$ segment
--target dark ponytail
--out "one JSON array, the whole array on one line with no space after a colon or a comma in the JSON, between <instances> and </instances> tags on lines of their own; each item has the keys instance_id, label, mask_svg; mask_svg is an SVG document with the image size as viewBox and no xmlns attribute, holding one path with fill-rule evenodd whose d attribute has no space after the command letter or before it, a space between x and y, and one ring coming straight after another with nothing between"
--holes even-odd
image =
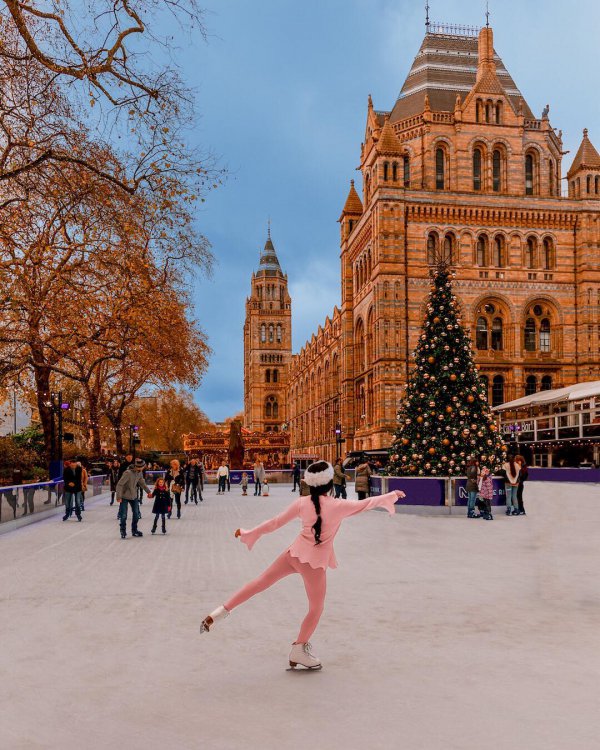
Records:
<instances>
[{"instance_id":1,"label":"dark ponytail","mask_svg":"<svg viewBox=\"0 0 600 750\"><path fill-rule=\"evenodd\" d=\"M320 536L322 523L320 503L321 487L314 488L310 487L311 497L317 515L317 519L315 523L312 527L315 539L315 545L319 545L321 542Z\"/></svg>"},{"instance_id":2,"label":"dark ponytail","mask_svg":"<svg viewBox=\"0 0 600 750\"><path fill-rule=\"evenodd\" d=\"M320 534L321 535L322 520L321 515L320 497L329 493L334 485L332 480L324 485L315 487L310 486L311 499L313 503L317 517L315 524L312 527L315 539L315 545L319 545L321 542ZM307 469L307 474L319 473L331 467L326 461L319 461L310 465Z\"/></svg>"}]
</instances>

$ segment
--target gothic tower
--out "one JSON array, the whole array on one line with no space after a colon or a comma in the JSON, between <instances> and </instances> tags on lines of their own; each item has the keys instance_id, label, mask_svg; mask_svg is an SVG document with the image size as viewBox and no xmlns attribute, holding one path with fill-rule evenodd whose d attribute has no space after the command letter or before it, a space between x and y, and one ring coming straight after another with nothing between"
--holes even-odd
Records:
<instances>
[{"instance_id":1,"label":"gothic tower","mask_svg":"<svg viewBox=\"0 0 600 750\"><path fill-rule=\"evenodd\" d=\"M287 277L282 271L272 241L269 227L268 237L261 256L258 270L252 274L250 295L246 301L246 314L244 328L244 403L245 427L253 431L279 432L288 419L286 395L289 364L291 360L291 299L288 292Z\"/></svg>"}]
</instances>

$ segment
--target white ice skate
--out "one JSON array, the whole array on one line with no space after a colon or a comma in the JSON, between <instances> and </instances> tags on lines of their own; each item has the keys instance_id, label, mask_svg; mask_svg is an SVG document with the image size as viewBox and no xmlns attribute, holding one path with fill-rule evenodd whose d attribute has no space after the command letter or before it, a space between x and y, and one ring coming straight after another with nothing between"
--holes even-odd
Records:
<instances>
[{"instance_id":1,"label":"white ice skate","mask_svg":"<svg viewBox=\"0 0 600 750\"><path fill-rule=\"evenodd\" d=\"M311 644L308 642L304 644L303 643L293 644L289 657L289 663L291 668L294 669L298 664L309 669L317 670L323 668L320 660L311 653Z\"/></svg>"},{"instance_id":2,"label":"white ice skate","mask_svg":"<svg viewBox=\"0 0 600 750\"><path fill-rule=\"evenodd\" d=\"M212 625L219 620L223 619L229 616L230 612L225 609L224 606L220 606L215 610L203 620L200 626L200 633L209 632Z\"/></svg>"}]
</instances>

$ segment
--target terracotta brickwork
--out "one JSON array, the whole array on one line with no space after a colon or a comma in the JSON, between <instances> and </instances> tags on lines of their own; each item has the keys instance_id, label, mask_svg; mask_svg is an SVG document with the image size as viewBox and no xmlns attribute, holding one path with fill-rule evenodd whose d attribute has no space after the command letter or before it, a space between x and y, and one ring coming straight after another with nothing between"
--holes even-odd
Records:
<instances>
[{"instance_id":1,"label":"terracotta brickwork","mask_svg":"<svg viewBox=\"0 0 600 750\"><path fill-rule=\"evenodd\" d=\"M288 375L292 349L291 340L291 300L289 295L286 275L282 272L269 231L269 235L261 256L258 270L252 275L250 296L246 299L246 317L244 327L244 422L247 429L253 432L280 432L283 425L287 425L287 395Z\"/></svg>"},{"instance_id":2,"label":"terracotta brickwork","mask_svg":"<svg viewBox=\"0 0 600 750\"><path fill-rule=\"evenodd\" d=\"M455 290L462 303L463 321L472 334L481 375L487 378L490 402L501 403L541 388L551 388L600 377L600 157L586 133L568 174L569 196L562 197L562 137L550 124L548 108L536 119L495 52L491 28L483 28L478 37L427 33L398 99L390 112L376 112L369 97L365 138L361 147L362 201L352 185L340 219L342 305L291 361L288 378L288 404L292 451L333 457L337 453L335 424L340 421L344 440L341 452L388 446L395 425L396 409L423 320L431 267L440 256L448 259L455 271Z\"/></svg>"}]
</instances>

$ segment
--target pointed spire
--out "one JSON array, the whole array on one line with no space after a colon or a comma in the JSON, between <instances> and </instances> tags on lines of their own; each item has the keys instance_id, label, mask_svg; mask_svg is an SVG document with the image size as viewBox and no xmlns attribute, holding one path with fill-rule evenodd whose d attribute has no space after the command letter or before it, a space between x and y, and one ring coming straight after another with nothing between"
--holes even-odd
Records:
<instances>
[{"instance_id":1,"label":"pointed spire","mask_svg":"<svg viewBox=\"0 0 600 750\"><path fill-rule=\"evenodd\" d=\"M493 31L491 27L487 26L480 30L478 41L478 66L475 85L471 92L481 93L498 94L505 94L504 88L498 78L495 57L493 42Z\"/></svg>"},{"instance_id":2,"label":"pointed spire","mask_svg":"<svg viewBox=\"0 0 600 750\"><path fill-rule=\"evenodd\" d=\"M386 114L384 121L376 147L377 151L381 154L399 155L404 153L403 152L401 145L390 123L389 114Z\"/></svg>"},{"instance_id":3,"label":"pointed spire","mask_svg":"<svg viewBox=\"0 0 600 750\"><path fill-rule=\"evenodd\" d=\"M373 103L371 94L369 94L368 97L368 110L373 110Z\"/></svg>"},{"instance_id":4,"label":"pointed spire","mask_svg":"<svg viewBox=\"0 0 600 750\"><path fill-rule=\"evenodd\" d=\"M271 222L269 217L268 222L268 234L263 251L262 251L260 256L259 267L256 274L258 276L283 276L281 268L271 237Z\"/></svg>"},{"instance_id":5,"label":"pointed spire","mask_svg":"<svg viewBox=\"0 0 600 750\"><path fill-rule=\"evenodd\" d=\"M589 139L588 134L588 128L583 129L583 136L582 141L567 175L569 177L578 171L582 170L591 169L595 171L600 170L600 155Z\"/></svg>"},{"instance_id":6,"label":"pointed spire","mask_svg":"<svg viewBox=\"0 0 600 750\"><path fill-rule=\"evenodd\" d=\"M425 8L426 14L425 23L426 29L426 33L428 33L430 28L430 20L429 13L430 9L429 0L426 0Z\"/></svg>"},{"instance_id":7,"label":"pointed spire","mask_svg":"<svg viewBox=\"0 0 600 750\"><path fill-rule=\"evenodd\" d=\"M353 178L350 182L350 189L344 206L340 218L341 221L345 215L361 216L363 213L363 205L354 186L354 182Z\"/></svg>"}]
</instances>

